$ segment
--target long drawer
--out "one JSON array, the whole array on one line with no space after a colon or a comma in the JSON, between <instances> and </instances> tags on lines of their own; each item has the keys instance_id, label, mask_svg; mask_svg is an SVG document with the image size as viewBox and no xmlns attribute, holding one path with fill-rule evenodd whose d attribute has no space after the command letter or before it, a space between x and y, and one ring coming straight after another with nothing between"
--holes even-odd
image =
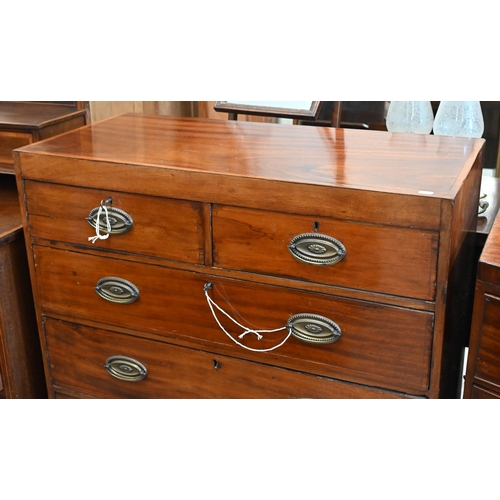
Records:
<instances>
[{"instance_id":1,"label":"long drawer","mask_svg":"<svg viewBox=\"0 0 500 500\"><path fill-rule=\"evenodd\" d=\"M50 366L53 387L57 390L65 389L104 398L317 398L393 398L401 395L292 371L241 360L204 351L150 341L101 329L96 329L72 323L47 318L45 322L45 332L50 355Z\"/></svg>"},{"instance_id":2,"label":"long drawer","mask_svg":"<svg viewBox=\"0 0 500 500\"><path fill-rule=\"evenodd\" d=\"M334 377L416 393L424 393L428 387L434 317L433 313L305 292L281 287L251 283L123 260L43 247L34 245L34 252L38 282L44 284L39 290L42 312L48 315L58 315L187 341L208 349L216 349L233 356ZM316 315L329 319L339 327L341 334L335 342L327 344L310 343L292 336L279 348L266 352L250 351L273 348L285 339L290 318L299 314ZM253 332L238 340L241 329L222 313L216 312L222 327L245 347L238 345L220 328L210 310L204 290L207 283L212 283L207 295L240 323L252 329L284 329L277 332L264 334L260 341Z\"/></svg>"},{"instance_id":3,"label":"long drawer","mask_svg":"<svg viewBox=\"0 0 500 500\"><path fill-rule=\"evenodd\" d=\"M439 238L438 232L351 222L313 216L303 216L225 206L215 206L213 212L214 265L226 269L234 269L302 279L307 281L434 301L436 285L437 255Z\"/></svg>"},{"instance_id":4,"label":"long drawer","mask_svg":"<svg viewBox=\"0 0 500 500\"><path fill-rule=\"evenodd\" d=\"M111 250L140 254L190 263L200 264L204 263L203 239L203 218L201 204L156 197L148 197L112 191L105 191L26 181L25 186L32 237L81 245L86 245ZM104 236L107 232L104 208L99 215L99 206L108 199L106 206L111 224L111 233L107 239L97 239L93 244L88 238L96 236L95 224L99 216L99 232Z\"/></svg>"}]
</instances>

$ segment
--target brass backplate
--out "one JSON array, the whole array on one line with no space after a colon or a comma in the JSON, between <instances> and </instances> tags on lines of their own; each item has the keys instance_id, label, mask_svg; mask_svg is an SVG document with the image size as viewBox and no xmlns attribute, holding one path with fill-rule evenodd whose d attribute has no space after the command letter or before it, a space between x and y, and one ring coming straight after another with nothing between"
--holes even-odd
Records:
<instances>
[{"instance_id":1,"label":"brass backplate","mask_svg":"<svg viewBox=\"0 0 500 500\"><path fill-rule=\"evenodd\" d=\"M323 316L312 314L303 313L289 317L288 326L291 330L291 334L295 337L305 342L317 344L329 344L337 341L341 336L341 329L335 322Z\"/></svg>"},{"instance_id":2,"label":"brass backplate","mask_svg":"<svg viewBox=\"0 0 500 500\"><path fill-rule=\"evenodd\" d=\"M294 258L304 263L320 266L327 266L336 264L342 260L346 254L346 249L342 243L338 240L329 236L317 233L305 233L294 237L289 244L288 248Z\"/></svg>"}]
</instances>

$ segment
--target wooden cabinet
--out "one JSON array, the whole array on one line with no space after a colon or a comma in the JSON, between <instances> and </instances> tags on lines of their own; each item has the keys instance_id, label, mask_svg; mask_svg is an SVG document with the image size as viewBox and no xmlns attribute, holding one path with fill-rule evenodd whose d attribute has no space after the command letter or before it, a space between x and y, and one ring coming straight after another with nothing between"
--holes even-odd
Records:
<instances>
[{"instance_id":1,"label":"wooden cabinet","mask_svg":"<svg viewBox=\"0 0 500 500\"><path fill-rule=\"evenodd\" d=\"M500 255L500 220L497 216L479 259L471 335L464 393L464 398L500 398Z\"/></svg>"},{"instance_id":2,"label":"wooden cabinet","mask_svg":"<svg viewBox=\"0 0 500 500\"><path fill-rule=\"evenodd\" d=\"M75 101L56 102L0 101L0 173L14 173L14 167L12 152L16 148L42 140L85 125L87 121L87 112L83 104Z\"/></svg>"},{"instance_id":3,"label":"wooden cabinet","mask_svg":"<svg viewBox=\"0 0 500 500\"><path fill-rule=\"evenodd\" d=\"M15 180L13 176L0 176L0 397L13 398L31 398L46 397L46 385L31 289L21 217Z\"/></svg>"},{"instance_id":4,"label":"wooden cabinet","mask_svg":"<svg viewBox=\"0 0 500 500\"><path fill-rule=\"evenodd\" d=\"M458 397L472 307L474 242L484 141L354 130L132 114L125 114L14 152L20 190L39 329L51 397L175 398L180 397L286 397L327 398Z\"/></svg>"}]
</instances>

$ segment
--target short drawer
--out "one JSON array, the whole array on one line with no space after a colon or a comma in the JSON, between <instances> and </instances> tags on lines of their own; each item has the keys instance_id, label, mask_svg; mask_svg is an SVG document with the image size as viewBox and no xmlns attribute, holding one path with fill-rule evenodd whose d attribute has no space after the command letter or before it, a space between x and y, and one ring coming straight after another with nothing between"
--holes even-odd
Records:
<instances>
[{"instance_id":1,"label":"short drawer","mask_svg":"<svg viewBox=\"0 0 500 500\"><path fill-rule=\"evenodd\" d=\"M208 352L133 337L101 329L96 329L66 322L49 319L44 323L49 353L52 383L56 390L64 389L103 398L385 398L403 397L397 394L341 382L288 370L276 368Z\"/></svg>"},{"instance_id":2,"label":"short drawer","mask_svg":"<svg viewBox=\"0 0 500 500\"><path fill-rule=\"evenodd\" d=\"M11 165L14 170L14 162L12 152L13 150L18 148L32 143L33 139L32 135L26 133L18 132L0 131L0 163Z\"/></svg>"},{"instance_id":3,"label":"short drawer","mask_svg":"<svg viewBox=\"0 0 500 500\"><path fill-rule=\"evenodd\" d=\"M158 266L35 246L34 252L42 311L49 316L68 317L181 340L208 349L216 349L229 355L320 375L420 394L424 394L428 387L434 317L432 313L273 286L217 277ZM303 313L323 316L338 324L342 333L337 342L321 345L304 341L292 336L279 348L265 352L259 351L272 348L286 339L290 317ZM252 333L239 340L245 347L238 345L219 326L210 310L204 288L211 281L212 287L206 291L208 296L240 323L253 329L282 329L265 335L260 340ZM222 327L235 339L243 331L221 313L216 312ZM96 287L105 277L107 281L100 292L108 290L110 297L98 295ZM124 287L115 278L127 281Z\"/></svg>"},{"instance_id":4,"label":"short drawer","mask_svg":"<svg viewBox=\"0 0 500 500\"><path fill-rule=\"evenodd\" d=\"M184 201L153 197L149 197L118 192L72 187L60 185L26 181L25 188L28 204L28 215L32 237L137 254L152 256L184 262L200 264L204 262L203 245L203 226L202 209L199 204ZM87 219L95 224L101 202L109 200L106 205L111 223L111 233L107 239L97 239L93 244L88 237L96 237L96 230ZM104 208L100 216L100 234L107 234Z\"/></svg>"},{"instance_id":5,"label":"short drawer","mask_svg":"<svg viewBox=\"0 0 500 500\"><path fill-rule=\"evenodd\" d=\"M438 232L334 220L329 218L311 217L222 206L215 206L213 212L214 263L216 267L268 274L351 288L428 300L433 300L435 296L438 242ZM332 264L336 254L341 260ZM295 245L296 250L292 253L290 245Z\"/></svg>"}]
</instances>

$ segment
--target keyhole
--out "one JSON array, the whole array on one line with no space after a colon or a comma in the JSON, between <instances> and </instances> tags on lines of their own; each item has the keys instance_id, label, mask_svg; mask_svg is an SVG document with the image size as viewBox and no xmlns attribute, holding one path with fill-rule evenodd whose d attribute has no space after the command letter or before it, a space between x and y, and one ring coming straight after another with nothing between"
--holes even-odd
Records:
<instances>
[{"instance_id":1,"label":"keyhole","mask_svg":"<svg viewBox=\"0 0 500 500\"><path fill-rule=\"evenodd\" d=\"M213 367L216 371L217 370L220 368L220 362L217 360L215 359L212 361Z\"/></svg>"},{"instance_id":2,"label":"keyhole","mask_svg":"<svg viewBox=\"0 0 500 500\"><path fill-rule=\"evenodd\" d=\"M318 232L319 230L320 223L317 221L315 221L313 226L314 226L313 228L314 232Z\"/></svg>"}]
</instances>

